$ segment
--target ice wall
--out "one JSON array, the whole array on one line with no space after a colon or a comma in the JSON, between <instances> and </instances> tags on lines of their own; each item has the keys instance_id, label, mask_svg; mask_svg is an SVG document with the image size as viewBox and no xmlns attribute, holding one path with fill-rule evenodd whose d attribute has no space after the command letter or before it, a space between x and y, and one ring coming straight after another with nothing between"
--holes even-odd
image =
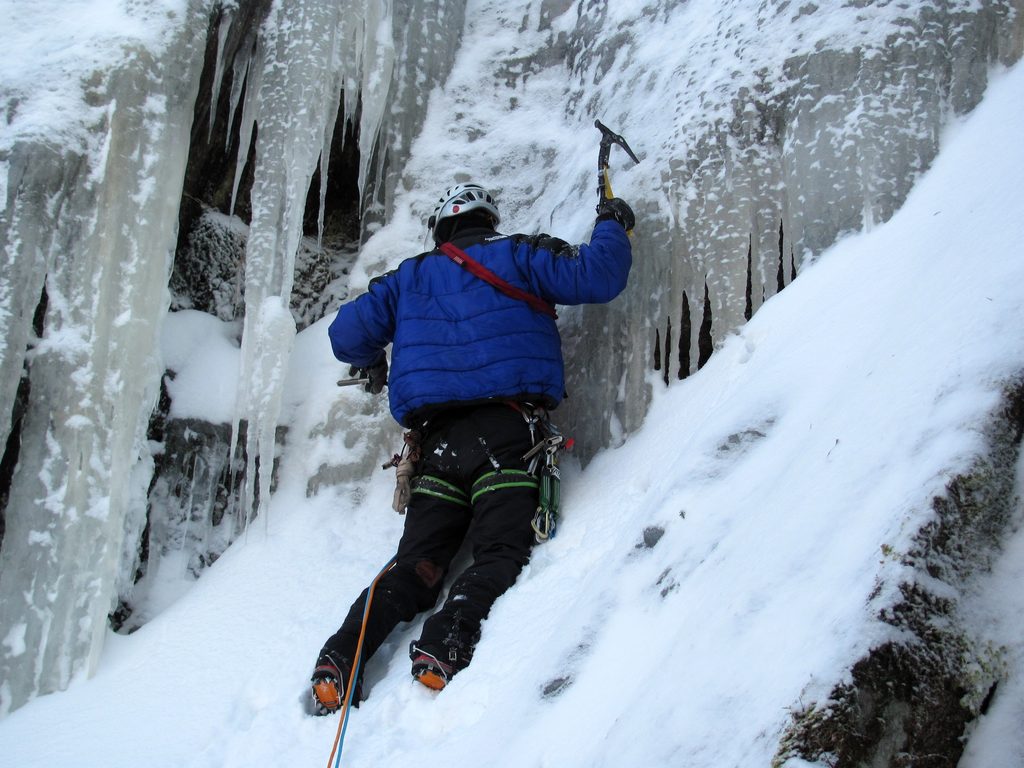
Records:
<instances>
[{"instance_id":1,"label":"ice wall","mask_svg":"<svg viewBox=\"0 0 1024 768\"><path fill-rule=\"evenodd\" d=\"M795 276L803 265L848 232L865 230L893 215L937 152L941 134L951 117L974 108L986 87L989 67L1021 55L1020 1L994 2L799 4L762 1L749 15L736 12L739 4L678 3L650 22L638 18L618 26L616 34L587 45L586 25L613 26L613 11L581 18L569 38L570 70L580 94L594 91L587 82L600 82L603 69L626 63L634 77L607 88L608 75L587 102L641 140L647 166L640 176L652 189L633 192L643 212L637 239L640 290L632 291L621 310L634 324L634 333L609 336L596 361L588 348L574 354L575 386L587 394L573 403L573 419L587 430L620 420L627 430L636 426L646 407L642 389L633 385L610 413L607 405L617 393L619 376L605 377L603 371L620 369L627 378L652 366L656 330L660 332L666 381L697 371L700 344L717 344ZM630 81L664 98L653 113L665 117L654 131L645 130L653 105L626 92ZM594 323L584 323L581 336L601 333ZM710 338L700 339L700 324L710 322ZM691 319L689 330L680 328L687 309ZM615 438L609 429L599 443Z\"/></svg>"},{"instance_id":2,"label":"ice wall","mask_svg":"<svg viewBox=\"0 0 1024 768\"><path fill-rule=\"evenodd\" d=\"M586 238L593 216L598 117L624 135L644 161L633 169L613 150L613 185L638 211L634 272L627 293L610 306L562 311L570 397L557 418L576 437L584 457L628 434L646 413L656 337L667 382L696 370L697 361L843 232L869 227L891 215L937 150L944 125L979 101L991 65L1019 58L1024 38L1023 0L801 4L763 0L663 0L646 4L600 0L418 0L406 1L257 0L218 3L220 26L210 39L216 61L203 128L223 115L239 128L233 185L251 173L244 265L244 328L233 443L244 433L246 518L268 503L272 460L296 318L289 304L301 239L319 234L302 221L310 194L323 202L331 141L349 123L357 143L362 253L339 297L421 248L426 217L441 188L473 178L497 191L506 231L546 231L570 239ZM167 297L169 257L210 2L155 0L131 5L145 29L171 30L163 37L124 48L82 85L81 132L4 141L0 148L5 206L0 232L4 266L0 281L0 437L8 434L26 362L29 386L0 559L0 711L59 686L94 663L113 593L130 576L151 465L144 432L162 370L152 351ZM323 436L309 490L368 472L374 451L394 433L383 408L368 401L301 424L309 434ZM9 124L27 111L26 94L4 94ZM326 450L340 443L359 452Z\"/></svg>"},{"instance_id":3,"label":"ice wall","mask_svg":"<svg viewBox=\"0 0 1024 768\"><path fill-rule=\"evenodd\" d=\"M361 130L360 155L368 160L365 170L360 177L360 187L365 193L363 216L364 238L376 231L394 213L394 198L397 193L409 190L400 186L405 165L425 119L430 98L436 88L444 84L453 65L463 33L467 0L415 0L411 2L394 3L392 7L394 58L391 83L381 109L380 126L375 136L366 138L365 123ZM436 183L445 184L440 178Z\"/></svg>"},{"instance_id":4,"label":"ice wall","mask_svg":"<svg viewBox=\"0 0 1024 768\"><path fill-rule=\"evenodd\" d=\"M646 411L656 336L661 345L662 375L670 382L697 370L698 360L798 274L802 265L847 232L868 228L892 215L936 153L944 126L979 102L991 67L1020 57L1024 3L1019 0L794 4L753 0L664 2L645 5L590 1L474 2L458 59L444 91L434 101L423 133L430 139L408 164L402 186L423 195L440 178L476 178L496 188L506 229L542 229L567 238L586 238L592 218L598 134L592 123L597 117L626 137L643 162L635 168L612 150L612 188L632 203L638 214L634 272L625 294L614 305L562 312L570 397L558 416L575 435L584 455L635 429ZM417 221L428 215L430 199L410 199L399 201Z\"/></svg>"},{"instance_id":5,"label":"ice wall","mask_svg":"<svg viewBox=\"0 0 1024 768\"><path fill-rule=\"evenodd\" d=\"M28 363L29 396L20 435L20 449L5 512L6 527L0 558L0 715L41 693L64 688L76 674L90 672L96 664L118 584L135 557L151 466L144 430L155 401L161 367L156 352L159 326L168 302L167 282L175 240L176 215L199 69L196 58L205 30L205 3L179 3L150 8L124 20L148 26L149 37L106 40L115 54L109 68L95 71L82 84L80 124L60 134L55 123L69 116L56 112L34 132L28 124L47 112L33 96L6 90L9 127L16 140L2 146L5 205L0 234L4 265L0 278L0 323L3 327L0 411L4 438L8 435L14 395L24 364ZM36 339L31 324L38 307L43 334Z\"/></svg>"}]
</instances>

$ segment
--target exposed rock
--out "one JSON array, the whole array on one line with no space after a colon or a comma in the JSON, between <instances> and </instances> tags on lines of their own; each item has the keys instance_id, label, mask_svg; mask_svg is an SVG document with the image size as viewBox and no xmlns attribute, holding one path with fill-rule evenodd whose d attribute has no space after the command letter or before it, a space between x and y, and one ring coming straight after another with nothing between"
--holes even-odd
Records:
<instances>
[{"instance_id":1,"label":"exposed rock","mask_svg":"<svg viewBox=\"0 0 1024 768\"><path fill-rule=\"evenodd\" d=\"M1002 403L985 429L988 450L974 460L969 470L951 479L944 495L933 499L934 518L921 529L902 561L913 573L898 585L899 601L882 609L877 619L892 628L891 639L874 648L851 667L849 680L837 683L827 700L796 710L772 766L778 767L794 756L837 768L886 765L895 768L956 768L970 723L980 714L1002 675L1000 650L987 646L971 633L958 607L967 580L988 568L1006 534L1014 502L1014 470L1024 431L1024 382L1024 377L1006 386Z\"/></svg>"}]
</instances>

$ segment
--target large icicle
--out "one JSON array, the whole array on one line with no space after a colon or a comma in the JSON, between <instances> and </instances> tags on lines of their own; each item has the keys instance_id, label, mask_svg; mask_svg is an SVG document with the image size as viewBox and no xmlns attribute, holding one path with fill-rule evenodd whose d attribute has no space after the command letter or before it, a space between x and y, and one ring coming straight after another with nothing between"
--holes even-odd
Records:
<instances>
[{"instance_id":1,"label":"large icicle","mask_svg":"<svg viewBox=\"0 0 1024 768\"><path fill-rule=\"evenodd\" d=\"M45 280L46 310L42 336L30 354L30 393L22 430L18 465L11 484L0 564L0 623L6 638L0 649L0 716L39 694L65 688L75 675L92 672L99 657L124 562L127 537L139 535L150 462L145 431L159 386L158 332L169 299L167 284L176 237L177 217L207 20L205 2L195 0L174 14L148 19L166 30L147 48L143 43L121 50L118 66L81 85L88 93L81 144L56 152L49 136L31 137L11 148L2 237L5 261L18 268L2 276L2 297L15 302L0 309L6 321L3 369L20 374L33 314ZM32 107L14 104L13 115Z\"/></svg>"},{"instance_id":2,"label":"large icicle","mask_svg":"<svg viewBox=\"0 0 1024 768\"><path fill-rule=\"evenodd\" d=\"M208 128L208 142L212 136L217 112L216 107L218 103L223 78L225 61L225 48L237 7L226 5L222 10L222 14L218 29L218 42L210 103L211 105Z\"/></svg>"},{"instance_id":3,"label":"large icicle","mask_svg":"<svg viewBox=\"0 0 1024 768\"><path fill-rule=\"evenodd\" d=\"M261 514L266 512L275 447L274 442L285 370L296 328L288 310L296 254L302 234L302 221L309 184L337 119L343 88L349 88L356 72L366 69L367 39L374 56L370 81L381 76L385 91L390 80L391 60L377 51L378 40L390 40L389 4L375 1L359 7L330 0L277 0L267 18L251 62L242 123L242 139L237 174L242 171L248 138L257 127L256 156L252 194L252 218L246 256L246 304L236 423L232 439L232 451L244 420L247 463L244 506ZM383 95L376 94L374 103L383 103Z\"/></svg>"},{"instance_id":4,"label":"large icicle","mask_svg":"<svg viewBox=\"0 0 1024 768\"><path fill-rule=\"evenodd\" d=\"M391 19L383 14L380 8L370 6L363 24L363 40L359 42L359 56L356 63L360 70L359 87L362 109L359 140L360 159L359 188L364 191L367 187L367 182L375 147L386 110L392 78L395 54L390 27ZM350 82L354 79L350 70L348 74ZM347 103L351 104L354 100L349 99Z\"/></svg>"}]
</instances>

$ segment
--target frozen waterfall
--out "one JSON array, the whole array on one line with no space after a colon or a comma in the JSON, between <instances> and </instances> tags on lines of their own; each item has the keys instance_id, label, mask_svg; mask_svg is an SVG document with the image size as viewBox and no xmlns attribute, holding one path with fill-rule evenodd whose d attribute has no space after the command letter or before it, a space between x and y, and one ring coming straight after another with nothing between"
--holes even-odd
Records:
<instances>
[{"instance_id":1,"label":"frozen waterfall","mask_svg":"<svg viewBox=\"0 0 1024 768\"><path fill-rule=\"evenodd\" d=\"M228 104L228 128L240 125L230 213L243 173L252 174L244 260L244 328L231 449L242 434L247 464L239 514L242 525L269 501L273 460L283 386L296 326L289 305L310 181L319 172L320 232L335 125L354 125L360 166L356 179L368 216L379 224L425 109L425 88L444 80L462 29L463 3L435 0L410 3L393 10L391 2L154 0L122 11L87 2L60 15L57 42L85 37L79 48L41 45L47 34L37 26L48 8L19 8L11 20L26 31L8 49L23 58L45 51L35 65L13 63L11 87L3 91L9 124L0 151L6 206L1 223L4 267L0 282L3 371L0 381L0 436L12 436L3 463L12 476L4 491L3 548L0 554L0 714L39 694L64 688L76 674L93 670L112 608L137 577L143 528L159 547L195 537L169 531L165 519L145 519L154 466L146 431L160 388L159 330L165 312L185 166L198 132L190 132L203 65L203 39L209 25L213 108L198 134L211 139L221 98ZM187 453L185 474L201 477L202 487L185 495L210 508L209 470L218 461ZM49 94L34 88L57 73L64 78ZM152 486L166 496L167 482ZM246 169L254 142L254 167Z\"/></svg>"},{"instance_id":2,"label":"frozen waterfall","mask_svg":"<svg viewBox=\"0 0 1024 768\"><path fill-rule=\"evenodd\" d=\"M65 688L74 675L94 670L120 579L132 577L151 465L145 432L161 372L157 336L168 301L167 282L174 250L178 203L200 68L203 8L182 3L166 5L173 18L155 41L124 41L117 31L109 42L117 57L83 84L80 126L70 126L54 145L50 135L33 136L31 123L39 118L61 119L59 111L47 115L46 93L24 93L11 105L15 139L2 147L6 197L2 236L4 267L0 291L3 340L2 408L6 437L19 383L25 400L17 467L10 484L0 562L0 681L0 712L20 705L35 694ZM156 23L148 12L125 22ZM54 130L53 122L35 129Z\"/></svg>"},{"instance_id":3,"label":"frozen waterfall","mask_svg":"<svg viewBox=\"0 0 1024 768\"><path fill-rule=\"evenodd\" d=\"M238 526L267 513L282 425L319 440L308 475L307 491L365 475L394 430L380 401L338 401L328 413L296 415L286 376L299 314L331 313L339 301L423 247L423 223L440 189L472 178L495 189L508 231L546 231L567 239L586 239L593 217L597 117L624 135L643 162L631 168L613 154L612 185L638 213L631 286L616 304L562 312L570 396L557 418L576 438L583 458L626 438L645 416L651 389L693 373L723 340L832 242L890 217L936 154L944 127L979 103L991 66L1017 60L1024 45L1022 0L797 4L767 0L662 0L645 4L596 0L223 0L146 0L115 11L99 0L84 0L47 19L53 29L32 32L51 4L12 3L12 33L0 72L7 125L0 127L0 248L0 437L5 437L0 603L0 714L93 669L113 602L133 589L144 527L162 548L231 536L182 535L175 521L212 518L210 495L238 442L245 458ZM210 296L236 291L222 321L244 305L234 411L205 432L217 459L172 447L160 460L193 480L173 514L161 505L176 483L154 475L154 456L171 444L151 445L147 431L164 373L158 341L168 302L173 255L177 291L188 294L190 280L218 281ZM186 244L202 241L201 227L222 227L228 255L212 276ZM314 280L296 262L297 253L323 259ZM73 46L89 12L96 13L86 45Z\"/></svg>"}]
</instances>

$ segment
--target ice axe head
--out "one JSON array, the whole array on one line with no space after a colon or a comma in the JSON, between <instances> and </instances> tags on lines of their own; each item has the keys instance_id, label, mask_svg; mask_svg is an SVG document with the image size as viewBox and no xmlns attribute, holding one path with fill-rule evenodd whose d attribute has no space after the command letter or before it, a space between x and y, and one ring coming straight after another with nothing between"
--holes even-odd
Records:
<instances>
[{"instance_id":1,"label":"ice axe head","mask_svg":"<svg viewBox=\"0 0 1024 768\"><path fill-rule=\"evenodd\" d=\"M613 144L620 146L636 164L640 163L639 159L622 136L613 132L599 120L595 120L595 125L600 131L602 135L600 144L598 165L599 183L598 187L599 199L612 198L613 196L608 175L609 160L611 148Z\"/></svg>"}]
</instances>

